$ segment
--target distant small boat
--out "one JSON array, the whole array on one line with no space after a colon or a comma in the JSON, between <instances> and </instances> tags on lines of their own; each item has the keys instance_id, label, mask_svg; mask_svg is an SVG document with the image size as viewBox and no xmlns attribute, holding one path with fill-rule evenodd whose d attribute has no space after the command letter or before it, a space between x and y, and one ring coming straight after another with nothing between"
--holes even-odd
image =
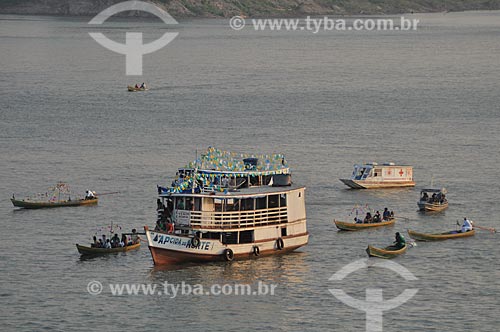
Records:
<instances>
[{"instance_id":1,"label":"distant small boat","mask_svg":"<svg viewBox=\"0 0 500 332\"><path fill-rule=\"evenodd\" d=\"M354 189L369 189L382 188L405 187L415 186L415 182L413 180L413 167L405 165L397 165L393 163L385 163L380 165L374 162L358 165L354 165L353 173L349 179L340 179L344 184Z\"/></svg>"},{"instance_id":2,"label":"distant small boat","mask_svg":"<svg viewBox=\"0 0 500 332\"><path fill-rule=\"evenodd\" d=\"M408 233L410 237L418 241L437 241L451 239L461 238L473 236L475 235L475 230L464 232L454 231L450 231L442 233L436 233L432 234L424 233L419 233L414 231L408 230Z\"/></svg>"},{"instance_id":3,"label":"distant small boat","mask_svg":"<svg viewBox=\"0 0 500 332\"><path fill-rule=\"evenodd\" d=\"M408 245L403 246L405 247L399 248L395 246L390 246L383 248L379 248L369 245L366 251L368 255L368 256L388 259L393 258L402 254L406 252L408 247Z\"/></svg>"},{"instance_id":4,"label":"distant small boat","mask_svg":"<svg viewBox=\"0 0 500 332\"><path fill-rule=\"evenodd\" d=\"M79 245L80 244L76 244L78 251L81 255L100 255L114 253L124 252L132 250L139 249L140 245L140 241L139 243L133 244L128 246L112 248L97 248Z\"/></svg>"},{"instance_id":5,"label":"distant small boat","mask_svg":"<svg viewBox=\"0 0 500 332\"><path fill-rule=\"evenodd\" d=\"M35 201L25 200L19 200L12 198L11 201L15 207L30 209L50 208L61 207L77 206L88 205L94 205L98 203L98 199L97 197L93 199L83 199L71 200L48 202Z\"/></svg>"},{"instance_id":6,"label":"distant small boat","mask_svg":"<svg viewBox=\"0 0 500 332\"><path fill-rule=\"evenodd\" d=\"M150 89L147 88L139 88L141 87L137 88L129 85L127 88L129 92L147 91Z\"/></svg>"},{"instance_id":7,"label":"distant small boat","mask_svg":"<svg viewBox=\"0 0 500 332\"><path fill-rule=\"evenodd\" d=\"M420 199L417 204L420 211L433 212L441 211L448 208L448 201L445 194L447 193L445 188L438 189L432 188L421 189Z\"/></svg>"},{"instance_id":8,"label":"distant small boat","mask_svg":"<svg viewBox=\"0 0 500 332\"><path fill-rule=\"evenodd\" d=\"M12 204L16 207L31 209L33 209L63 207L89 205L94 205L98 203L98 198L94 191L92 197L88 196L88 190L86 198L71 199L71 195L69 187L66 183L58 182L55 187L49 188L48 192L43 195L39 194L21 199L16 199L14 195L11 199Z\"/></svg>"},{"instance_id":9,"label":"distant small boat","mask_svg":"<svg viewBox=\"0 0 500 332\"><path fill-rule=\"evenodd\" d=\"M334 222L336 226L339 230L350 231L355 231L370 228L371 228L394 225L395 221L396 223L396 218L392 218L386 221L369 223L356 223L334 220Z\"/></svg>"}]
</instances>

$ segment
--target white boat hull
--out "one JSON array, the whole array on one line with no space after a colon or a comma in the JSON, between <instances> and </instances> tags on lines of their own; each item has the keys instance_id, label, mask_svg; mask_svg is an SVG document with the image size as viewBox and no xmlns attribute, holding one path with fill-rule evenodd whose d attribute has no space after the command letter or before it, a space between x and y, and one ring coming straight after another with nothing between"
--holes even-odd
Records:
<instances>
[{"instance_id":1,"label":"white boat hull","mask_svg":"<svg viewBox=\"0 0 500 332\"><path fill-rule=\"evenodd\" d=\"M358 180L344 179L340 179L343 183L351 188L356 189L368 189L383 188L406 187L411 187L415 186L415 181L376 181Z\"/></svg>"}]
</instances>

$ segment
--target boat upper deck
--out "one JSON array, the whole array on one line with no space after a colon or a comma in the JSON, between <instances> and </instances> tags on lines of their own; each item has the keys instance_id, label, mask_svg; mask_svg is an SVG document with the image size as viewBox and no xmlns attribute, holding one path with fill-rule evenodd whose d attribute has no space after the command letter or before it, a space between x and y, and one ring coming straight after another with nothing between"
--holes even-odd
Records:
<instances>
[{"instance_id":1,"label":"boat upper deck","mask_svg":"<svg viewBox=\"0 0 500 332\"><path fill-rule=\"evenodd\" d=\"M209 147L205 153L185 167L179 169L170 187L158 187L160 196L169 196L174 194L223 195L252 195L265 194L268 186L291 186L291 173L284 156L280 154L259 155L251 154L238 154ZM279 190L269 189L274 192Z\"/></svg>"},{"instance_id":2,"label":"boat upper deck","mask_svg":"<svg viewBox=\"0 0 500 332\"><path fill-rule=\"evenodd\" d=\"M279 194L305 188L306 187L293 184L285 187L260 186L241 189L230 191L215 192L211 191L205 192L169 192L160 194L159 197L201 197L224 198L242 198L257 197L261 197L273 194Z\"/></svg>"}]
</instances>

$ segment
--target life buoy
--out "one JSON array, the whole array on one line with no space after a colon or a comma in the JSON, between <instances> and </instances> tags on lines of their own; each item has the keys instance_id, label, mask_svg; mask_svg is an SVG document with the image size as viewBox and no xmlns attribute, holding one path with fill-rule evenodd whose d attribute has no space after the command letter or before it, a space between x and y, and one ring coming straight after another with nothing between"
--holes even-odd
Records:
<instances>
[{"instance_id":1,"label":"life buoy","mask_svg":"<svg viewBox=\"0 0 500 332\"><path fill-rule=\"evenodd\" d=\"M276 246L278 250L282 250L284 247L284 242L282 238L278 238L276 242Z\"/></svg>"},{"instance_id":2,"label":"life buoy","mask_svg":"<svg viewBox=\"0 0 500 332\"><path fill-rule=\"evenodd\" d=\"M223 255L224 255L224 259L227 261L232 261L234 257L234 254L232 250L230 249L225 249Z\"/></svg>"},{"instance_id":3,"label":"life buoy","mask_svg":"<svg viewBox=\"0 0 500 332\"><path fill-rule=\"evenodd\" d=\"M200 241L199 237L196 236L192 238L191 241L191 246L196 248L197 247L200 245Z\"/></svg>"},{"instance_id":4,"label":"life buoy","mask_svg":"<svg viewBox=\"0 0 500 332\"><path fill-rule=\"evenodd\" d=\"M259 256L260 254L260 248L257 246L253 246L253 253L255 256Z\"/></svg>"}]
</instances>

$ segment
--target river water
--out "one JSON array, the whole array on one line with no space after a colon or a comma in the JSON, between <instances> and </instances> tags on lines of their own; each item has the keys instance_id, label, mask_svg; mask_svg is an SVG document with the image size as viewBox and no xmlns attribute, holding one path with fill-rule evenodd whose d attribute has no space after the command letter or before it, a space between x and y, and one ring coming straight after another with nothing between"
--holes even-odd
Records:
<instances>
[{"instance_id":1,"label":"river water","mask_svg":"<svg viewBox=\"0 0 500 332\"><path fill-rule=\"evenodd\" d=\"M395 261L413 273L417 280L409 281L389 270L372 266L355 272L339 282L328 278L348 263L364 258L367 244L384 245L392 242L395 231L417 230L429 232L451 230L464 215L485 227L498 227L500 110L500 11L413 15L422 21L417 31L307 32L231 30L226 20L185 20L167 28L180 35L164 49L144 57L144 76L136 78L125 76L125 58L98 45L87 33L98 31L121 43L130 26L145 33L147 41L156 39L167 30L161 23L117 20L92 29L83 18L0 16L0 227L2 234L0 257L0 321L3 331L135 330L286 331L365 331L365 313L339 302L328 289L341 289L351 296L363 301L366 288L382 288L385 301L411 287L420 291L406 303L383 314L383 331L496 331L500 323L498 315L500 284L498 235L479 230L474 238L437 243L420 243ZM96 229L112 222L127 230L155 224L156 184L169 185L177 167L182 167L210 145L237 152L284 153L294 173L294 182L306 185L309 245L290 255L237 262L155 268L146 246L135 252L85 260L81 260L74 243L88 243ZM417 188L362 191L349 190L337 179L351 175L352 164L365 161L391 161L413 165ZM276 285L275 295L240 296L236 295L112 295L108 285L114 283L147 284L223 285L256 284ZM9 196L41 192L58 181L68 182L76 194L90 188L98 192L120 192L101 196L98 206L42 210L16 210L10 205ZM387 206L403 218L392 228L352 233L338 233L331 220L347 218L354 204L368 204L377 210ZM418 191L432 182L449 190L450 209L440 214L424 215L417 212ZM146 93L128 93L124 87L137 81L150 83L151 90ZM100 295L88 294L87 285L98 280L105 288Z\"/></svg>"}]
</instances>

